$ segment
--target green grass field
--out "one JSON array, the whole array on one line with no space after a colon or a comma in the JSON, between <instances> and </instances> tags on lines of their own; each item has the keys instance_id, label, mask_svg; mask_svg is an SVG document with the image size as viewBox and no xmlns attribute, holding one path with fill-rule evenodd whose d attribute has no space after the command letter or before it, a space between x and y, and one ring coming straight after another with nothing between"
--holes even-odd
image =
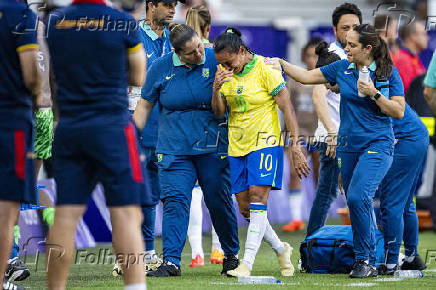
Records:
<instances>
[{"instance_id":1,"label":"green grass field","mask_svg":"<svg viewBox=\"0 0 436 290\"><path fill-rule=\"evenodd\" d=\"M281 280L283 284L267 285L238 285L236 278L220 277L221 265L212 265L208 263L211 244L211 235L205 235L203 243L205 254L205 266L192 269L188 267L191 260L191 254L188 242L183 253L182 264L182 277L162 278L147 278L148 289L227 289L285 289L281 287L300 289L345 289L351 287L379 289L436 289L436 234L432 232L420 233L420 242L419 251L424 260L428 251L434 250L429 255L427 263L430 262L423 278L417 279L407 279L399 280L391 277L381 276L376 278L357 280L350 280L347 275L326 275L301 273L297 271L294 277L286 278L280 277L276 258L269 245L263 243L256 258L252 274L258 276L273 276ZM115 278L111 276L112 265L103 265L77 264L72 266L67 289L122 289L122 278ZM32 272L31 276L27 280L18 283L34 289L46 289L44 266L45 257L41 256L37 271L30 261L34 261L33 257L28 257L27 261ZM299 244L304 238L304 232L288 233L282 232L277 225L276 229L281 239L290 243L294 248L292 259L295 268L299 257ZM243 246L247 228L243 226L240 230L241 251L239 256L243 255ZM88 250L93 253L102 248L112 249L110 244L100 244L98 248ZM157 251L161 254L161 239L157 239L156 243Z\"/></svg>"}]
</instances>

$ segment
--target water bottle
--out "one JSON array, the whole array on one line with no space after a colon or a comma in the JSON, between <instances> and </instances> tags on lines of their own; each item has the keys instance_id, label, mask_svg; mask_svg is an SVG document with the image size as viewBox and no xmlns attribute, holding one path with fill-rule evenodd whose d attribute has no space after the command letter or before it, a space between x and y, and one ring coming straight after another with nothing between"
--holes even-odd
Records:
<instances>
[{"instance_id":1,"label":"water bottle","mask_svg":"<svg viewBox=\"0 0 436 290\"><path fill-rule=\"evenodd\" d=\"M370 80L370 73L368 68L366 67L368 66L364 66L360 69L359 74L359 80L366 82L369 82ZM358 93L359 97L365 97L367 96L363 94L359 91Z\"/></svg>"},{"instance_id":2,"label":"water bottle","mask_svg":"<svg viewBox=\"0 0 436 290\"><path fill-rule=\"evenodd\" d=\"M424 275L424 273L418 270L396 270L394 273L394 277L403 278L422 278Z\"/></svg>"},{"instance_id":3,"label":"water bottle","mask_svg":"<svg viewBox=\"0 0 436 290\"><path fill-rule=\"evenodd\" d=\"M270 276L246 276L242 277L238 277L238 283L243 284L279 284L282 282L274 277Z\"/></svg>"}]
</instances>

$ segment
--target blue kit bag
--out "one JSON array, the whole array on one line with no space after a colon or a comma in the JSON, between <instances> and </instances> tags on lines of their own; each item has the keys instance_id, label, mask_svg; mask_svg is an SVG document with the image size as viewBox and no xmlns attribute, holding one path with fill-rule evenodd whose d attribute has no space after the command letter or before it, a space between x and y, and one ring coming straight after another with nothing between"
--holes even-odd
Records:
<instances>
[{"instance_id":1,"label":"blue kit bag","mask_svg":"<svg viewBox=\"0 0 436 290\"><path fill-rule=\"evenodd\" d=\"M329 274L338 273L342 273L346 274L350 273L354 262L353 241L353 236L351 226L343 225L331 225L323 227L307 238L301 243L300 250L302 271L309 273ZM384 241L382 233L376 229L376 261L377 265L384 262L385 257L384 248Z\"/></svg>"}]
</instances>

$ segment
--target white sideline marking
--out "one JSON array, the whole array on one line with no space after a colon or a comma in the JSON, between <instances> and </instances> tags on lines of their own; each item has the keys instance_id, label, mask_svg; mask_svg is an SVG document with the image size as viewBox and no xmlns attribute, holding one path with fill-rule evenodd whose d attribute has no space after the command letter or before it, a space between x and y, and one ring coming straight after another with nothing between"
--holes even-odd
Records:
<instances>
[{"instance_id":1,"label":"white sideline marking","mask_svg":"<svg viewBox=\"0 0 436 290\"><path fill-rule=\"evenodd\" d=\"M346 284L343 286L358 287L372 287L377 285L377 283L366 283L362 282L360 283L354 283Z\"/></svg>"},{"instance_id":2,"label":"white sideline marking","mask_svg":"<svg viewBox=\"0 0 436 290\"><path fill-rule=\"evenodd\" d=\"M403 278L399 278L394 277L390 278L379 278L374 281L381 282L394 282L403 280Z\"/></svg>"}]
</instances>

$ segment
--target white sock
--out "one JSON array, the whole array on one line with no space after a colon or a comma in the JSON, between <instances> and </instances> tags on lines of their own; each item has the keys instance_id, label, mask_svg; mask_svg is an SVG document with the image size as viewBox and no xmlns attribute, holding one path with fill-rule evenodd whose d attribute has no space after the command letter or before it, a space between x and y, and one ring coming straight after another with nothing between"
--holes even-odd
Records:
<instances>
[{"instance_id":1,"label":"white sock","mask_svg":"<svg viewBox=\"0 0 436 290\"><path fill-rule=\"evenodd\" d=\"M200 187L195 187L192 192L192 198L191 203L189 224L187 233L189 242L192 250L192 260L199 254L203 259L204 255L202 245L202 200L203 194Z\"/></svg>"},{"instance_id":2,"label":"white sock","mask_svg":"<svg viewBox=\"0 0 436 290\"><path fill-rule=\"evenodd\" d=\"M290 194L289 192L289 201L290 205L291 213L292 220L301 220L302 218L301 206L302 198L301 190L292 190Z\"/></svg>"},{"instance_id":3,"label":"white sock","mask_svg":"<svg viewBox=\"0 0 436 290\"><path fill-rule=\"evenodd\" d=\"M212 227L211 231L212 239L212 251L216 249L217 249L221 252L223 252L219 239L215 230L213 226Z\"/></svg>"},{"instance_id":4,"label":"white sock","mask_svg":"<svg viewBox=\"0 0 436 290\"><path fill-rule=\"evenodd\" d=\"M147 288L145 283L136 283L138 284L133 284L127 285L123 288L126 290L146 290Z\"/></svg>"},{"instance_id":5,"label":"white sock","mask_svg":"<svg viewBox=\"0 0 436 290\"><path fill-rule=\"evenodd\" d=\"M251 270L254 263L255 257L259 248L264 235L266 229L267 217L267 205L256 203L250 203L250 222L247 233L247 237L246 239L244 257L242 262Z\"/></svg>"},{"instance_id":6,"label":"white sock","mask_svg":"<svg viewBox=\"0 0 436 290\"><path fill-rule=\"evenodd\" d=\"M284 245L283 243L277 235L273 228L271 226L268 220L267 220L265 233L264 236L265 241L269 244L270 244L273 249L277 254L281 254L284 250Z\"/></svg>"},{"instance_id":7,"label":"white sock","mask_svg":"<svg viewBox=\"0 0 436 290\"><path fill-rule=\"evenodd\" d=\"M153 262L155 254L155 250L150 250L145 252L145 257L144 261L145 263L149 263Z\"/></svg>"}]
</instances>

